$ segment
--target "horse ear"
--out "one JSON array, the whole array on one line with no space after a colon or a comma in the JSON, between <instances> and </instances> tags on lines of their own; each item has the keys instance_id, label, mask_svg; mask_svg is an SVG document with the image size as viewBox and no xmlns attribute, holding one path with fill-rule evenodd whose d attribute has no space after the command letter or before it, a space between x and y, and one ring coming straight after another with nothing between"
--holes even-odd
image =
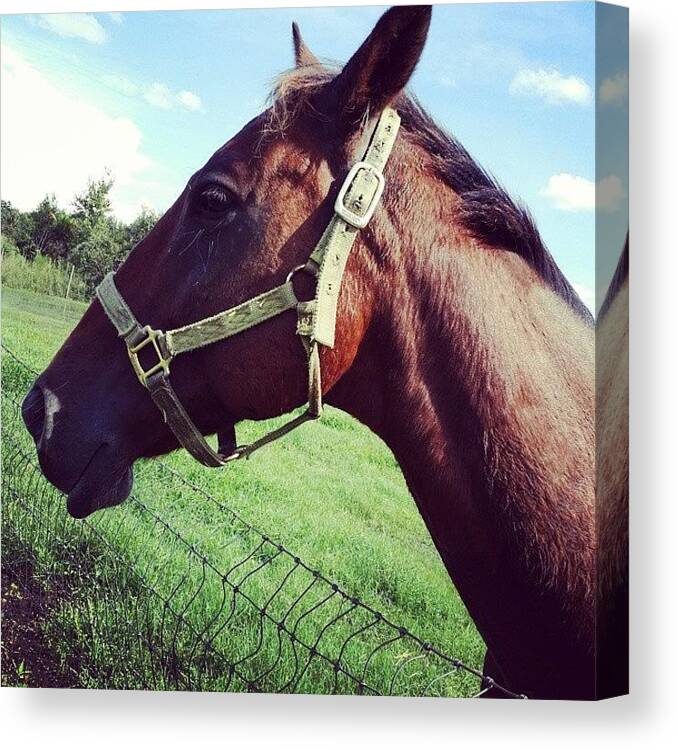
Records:
<instances>
[{"instance_id":1,"label":"horse ear","mask_svg":"<svg viewBox=\"0 0 678 750\"><path fill-rule=\"evenodd\" d=\"M394 99L407 84L419 60L427 37L431 16L431 6L397 6L388 10L380 19L367 39L344 67L332 86L339 113L353 123L361 119L366 112L378 113Z\"/></svg>"},{"instance_id":2,"label":"horse ear","mask_svg":"<svg viewBox=\"0 0 678 750\"><path fill-rule=\"evenodd\" d=\"M295 61L296 66L299 67L321 64L319 61L306 45L302 37L298 24L293 22L292 27L293 43L294 47Z\"/></svg>"}]
</instances>

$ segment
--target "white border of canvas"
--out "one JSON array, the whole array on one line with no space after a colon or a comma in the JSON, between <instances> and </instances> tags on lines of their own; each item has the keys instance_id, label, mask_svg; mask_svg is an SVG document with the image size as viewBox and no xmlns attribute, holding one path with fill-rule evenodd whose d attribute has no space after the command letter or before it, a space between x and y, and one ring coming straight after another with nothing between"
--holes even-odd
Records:
<instances>
[{"instance_id":1,"label":"white border of canvas","mask_svg":"<svg viewBox=\"0 0 678 750\"><path fill-rule=\"evenodd\" d=\"M676 361L678 282L676 243L676 94L677 4L672 0L626 0L631 9L631 157L632 313L631 416L632 434L632 696L597 704L334 697L0 689L0 739L5 747L81 748L161 747L165 749L215 747L240 748L409 748L465 747L484 748L622 748L653 747L675 735L676 593L678 513L676 429ZM1 12L100 11L155 9L343 5L361 4L347 0L332 3L274 0L267 2L204 0L3 0Z\"/></svg>"}]
</instances>

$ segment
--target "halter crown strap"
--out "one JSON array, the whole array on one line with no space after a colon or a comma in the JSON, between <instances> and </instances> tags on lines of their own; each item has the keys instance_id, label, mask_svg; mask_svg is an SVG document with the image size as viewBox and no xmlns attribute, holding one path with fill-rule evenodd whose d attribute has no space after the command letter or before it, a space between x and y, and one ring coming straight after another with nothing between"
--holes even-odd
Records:
<instances>
[{"instance_id":1,"label":"halter crown strap","mask_svg":"<svg viewBox=\"0 0 678 750\"><path fill-rule=\"evenodd\" d=\"M349 254L359 230L367 225L377 206L384 188L383 170L392 149L401 120L394 110L387 108L382 113L373 132L363 159L354 165L347 175L335 201L335 213L305 265L291 270L285 283L225 311L188 325L164 332L139 323L117 288L113 273L109 273L96 289L96 294L106 314L126 344L131 364L141 384L147 389L179 443L197 460L206 466L218 467L238 458L246 457L259 448L281 437L305 422L319 418L322 412L322 387L318 344L334 347L337 307L341 283ZM234 336L291 309L297 309L297 328L308 357L308 404L303 413L249 445L238 446L229 454L214 451L186 412L169 380L170 364L174 357ZM304 270L316 276L316 294L313 300L306 302L297 301L292 284L294 272ZM156 359L148 368L141 363L140 354L144 349Z\"/></svg>"},{"instance_id":2,"label":"halter crown strap","mask_svg":"<svg viewBox=\"0 0 678 750\"><path fill-rule=\"evenodd\" d=\"M350 252L359 230L365 227L373 215L384 188L383 170L393 147L401 119L393 109L387 108L382 114L376 126L362 161L355 164L348 174L335 202L335 213L311 255L310 261L319 268L312 333L312 338L319 343L330 347L334 346L337 307L342 278Z\"/></svg>"}]
</instances>

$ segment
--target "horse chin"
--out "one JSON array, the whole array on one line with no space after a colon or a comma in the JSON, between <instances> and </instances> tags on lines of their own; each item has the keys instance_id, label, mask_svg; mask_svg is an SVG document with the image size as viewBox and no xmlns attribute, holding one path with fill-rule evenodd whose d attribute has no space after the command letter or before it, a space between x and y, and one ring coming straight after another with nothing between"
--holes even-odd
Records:
<instances>
[{"instance_id":1,"label":"horse chin","mask_svg":"<svg viewBox=\"0 0 678 750\"><path fill-rule=\"evenodd\" d=\"M106 450L98 452L78 481L68 494L67 503L67 510L72 517L82 519L101 509L118 505L125 501L130 494L133 486L133 473L132 466L128 464L120 464L114 467L106 467L104 461Z\"/></svg>"}]
</instances>

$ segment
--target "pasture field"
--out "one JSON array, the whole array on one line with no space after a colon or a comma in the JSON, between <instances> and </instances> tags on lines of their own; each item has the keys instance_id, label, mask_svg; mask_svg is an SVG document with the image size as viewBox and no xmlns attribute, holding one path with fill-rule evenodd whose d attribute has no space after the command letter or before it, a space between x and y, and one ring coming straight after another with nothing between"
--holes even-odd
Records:
<instances>
[{"instance_id":1,"label":"pasture field","mask_svg":"<svg viewBox=\"0 0 678 750\"><path fill-rule=\"evenodd\" d=\"M3 596L46 601L32 633L67 683L88 687L139 687L320 692L385 692L408 694L470 695L478 690L478 680L468 672L445 668L409 631L442 652L480 670L485 648L452 584L422 522L393 455L377 437L350 417L329 407L322 422L309 424L247 460L217 471L203 468L181 450L161 460L137 463L133 497L122 506L100 512L83 523L68 517L64 500L37 475L31 443L18 418L17 406L34 376L3 351L3 565L15 578L5 580ZM43 369L83 312L84 304L5 287L2 296L2 343L35 370ZM10 651L3 647L4 684L49 684L17 640ZM240 441L247 442L275 423L245 424L238 427ZM390 627L374 610L409 632Z\"/></svg>"}]
</instances>

